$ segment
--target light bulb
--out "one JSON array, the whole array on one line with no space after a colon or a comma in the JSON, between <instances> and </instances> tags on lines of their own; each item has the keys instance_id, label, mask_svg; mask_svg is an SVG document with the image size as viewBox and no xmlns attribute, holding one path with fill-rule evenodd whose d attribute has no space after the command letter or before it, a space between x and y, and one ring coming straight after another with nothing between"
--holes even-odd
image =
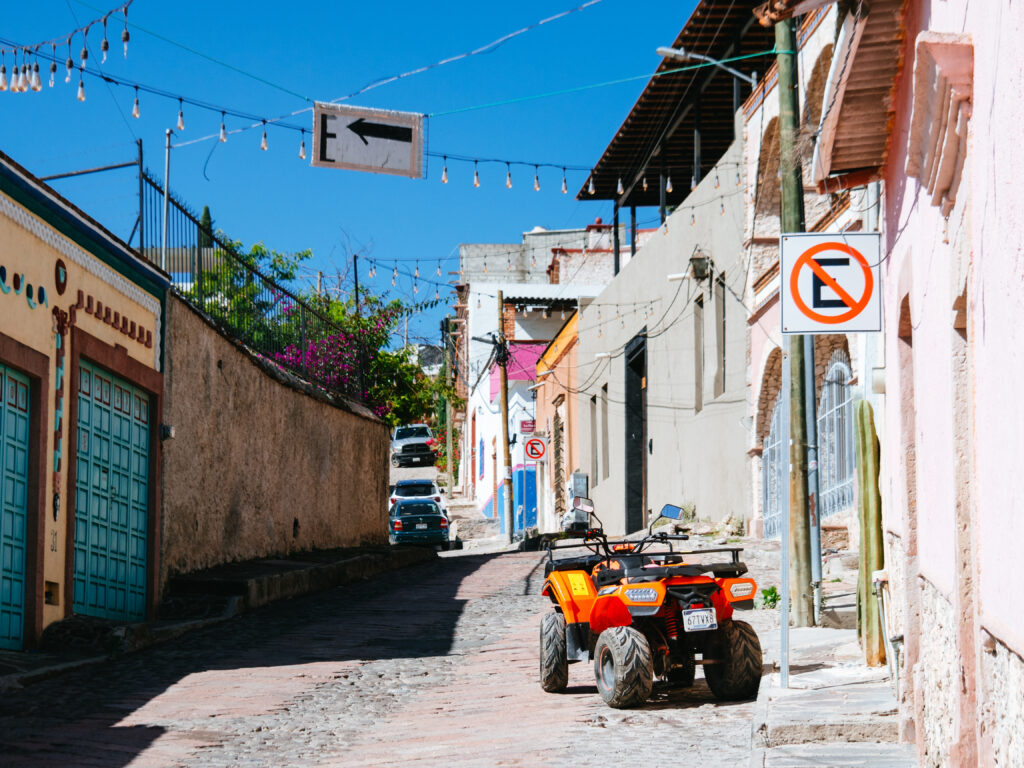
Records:
<instances>
[{"instance_id":1,"label":"light bulb","mask_svg":"<svg viewBox=\"0 0 1024 768\"><path fill-rule=\"evenodd\" d=\"M24 92L28 89L26 76L27 64L21 68L19 74L19 69L15 66L14 73L14 77L17 81L18 86L17 90L18 93Z\"/></svg>"},{"instance_id":2,"label":"light bulb","mask_svg":"<svg viewBox=\"0 0 1024 768\"><path fill-rule=\"evenodd\" d=\"M488 270L486 261L484 261L483 266L483 272L486 273L487 273Z\"/></svg>"},{"instance_id":3,"label":"light bulb","mask_svg":"<svg viewBox=\"0 0 1024 768\"><path fill-rule=\"evenodd\" d=\"M66 61L66 72L65 83L71 83L71 77L74 66L74 63L71 57L69 56Z\"/></svg>"},{"instance_id":4,"label":"light bulb","mask_svg":"<svg viewBox=\"0 0 1024 768\"><path fill-rule=\"evenodd\" d=\"M105 63L107 61L107 57L109 48L109 44L108 40L106 36L106 32L104 30L104 36L101 42L101 53L102 51L101 63Z\"/></svg>"},{"instance_id":5,"label":"light bulb","mask_svg":"<svg viewBox=\"0 0 1024 768\"><path fill-rule=\"evenodd\" d=\"M714 186L717 190L720 186L720 180L718 175L716 171Z\"/></svg>"},{"instance_id":6,"label":"light bulb","mask_svg":"<svg viewBox=\"0 0 1024 768\"><path fill-rule=\"evenodd\" d=\"M265 152L268 148L267 132L264 127L262 134L260 145L260 149Z\"/></svg>"},{"instance_id":7,"label":"light bulb","mask_svg":"<svg viewBox=\"0 0 1024 768\"><path fill-rule=\"evenodd\" d=\"M695 188L696 188L697 184L696 180L695 175L691 177L691 184L690 188L692 192Z\"/></svg>"},{"instance_id":8,"label":"light bulb","mask_svg":"<svg viewBox=\"0 0 1024 768\"><path fill-rule=\"evenodd\" d=\"M593 195L596 193L593 178L591 175L588 182L588 194Z\"/></svg>"},{"instance_id":9,"label":"light bulb","mask_svg":"<svg viewBox=\"0 0 1024 768\"><path fill-rule=\"evenodd\" d=\"M561 185L561 194L567 194L567 181L565 175L565 170L563 167L563 175Z\"/></svg>"},{"instance_id":10,"label":"light bulb","mask_svg":"<svg viewBox=\"0 0 1024 768\"><path fill-rule=\"evenodd\" d=\"M224 114L222 111L222 121L220 125L219 141L223 143L227 141L227 136L226 127L224 121Z\"/></svg>"},{"instance_id":11,"label":"light bulb","mask_svg":"<svg viewBox=\"0 0 1024 768\"><path fill-rule=\"evenodd\" d=\"M443 184L448 184L448 172L447 170L446 155L444 159L443 170L441 180Z\"/></svg>"},{"instance_id":12,"label":"light bulb","mask_svg":"<svg viewBox=\"0 0 1024 768\"><path fill-rule=\"evenodd\" d=\"M418 286L414 283L413 289L413 293L416 294L418 294Z\"/></svg>"},{"instance_id":13,"label":"light bulb","mask_svg":"<svg viewBox=\"0 0 1024 768\"><path fill-rule=\"evenodd\" d=\"M505 186L510 189L512 188L512 181L510 172L510 168L507 167L507 170Z\"/></svg>"},{"instance_id":14,"label":"light bulb","mask_svg":"<svg viewBox=\"0 0 1024 768\"><path fill-rule=\"evenodd\" d=\"M86 98L84 88L84 82L80 79L77 92L77 101L84 102Z\"/></svg>"},{"instance_id":15,"label":"light bulb","mask_svg":"<svg viewBox=\"0 0 1024 768\"><path fill-rule=\"evenodd\" d=\"M417 261L414 273L414 277L418 279L420 275L419 272L418 263Z\"/></svg>"},{"instance_id":16,"label":"light bulb","mask_svg":"<svg viewBox=\"0 0 1024 768\"><path fill-rule=\"evenodd\" d=\"M565 318L565 314L564 307L560 312L560 319L564 320Z\"/></svg>"},{"instance_id":17,"label":"light bulb","mask_svg":"<svg viewBox=\"0 0 1024 768\"><path fill-rule=\"evenodd\" d=\"M395 287L396 283L396 279L393 275L392 282L392 287Z\"/></svg>"},{"instance_id":18,"label":"light bulb","mask_svg":"<svg viewBox=\"0 0 1024 768\"><path fill-rule=\"evenodd\" d=\"M724 200L721 204L720 211L720 215L723 215L724 217L725 211Z\"/></svg>"},{"instance_id":19,"label":"light bulb","mask_svg":"<svg viewBox=\"0 0 1024 768\"><path fill-rule=\"evenodd\" d=\"M121 35L121 39L123 43L123 47L124 57L127 58L128 44L130 37L129 32L127 28L127 19L125 22L126 25L122 31Z\"/></svg>"},{"instance_id":20,"label":"light bulb","mask_svg":"<svg viewBox=\"0 0 1024 768\"><path fill-rule=\"evenodd\" d=\"M477 309L481 309L482 307L482 302L480 298L478 297Z\"/></svg>"},{"instance_id":21,"label":"light bulb","mask_svg":"<svg viewBox=\"0 0 1024 768\"><path fill-rule=\"evenodd\" d=\"M437 273L438 277L440 277L442 273L441 270L441 264L439 260L437 268Z\"/></svg>"},{"instance_id":22,"label":"light bulb","mask_svg":"<svg viewBox=\"0 0 1024 768\"><path fill-rule=\"evenodd\" d=\"M50 74L48 83L51 88L54 86L55 78L57 67L56 61L52 61L49 70Z\"/></svg>"},{"instance_id":23,"label":"light bulb","mask_svg":"<svg viewBox=\"0 0 1024 768\"><path fill-rule=\"evenodd\" d=\"M648 185L646 177L645 175L642 180L642 188L645 193L647 192L648 186Z\"/></svg>"},{"instance_id":24,"label":"light bulb","mask_svg":"<svg viewBox=\"0 0 1024 768\"><path fill-rule=\"evenodd\" d=\"M8 91L8 82L5 65L0 64L0 92Z\"/></svg>"},{"instance_id":25,"label":"light bulb","mask_svg":"<svg viewBox=\"0 0 1024 768\"><path fill-rule=\"evenodd\" d=\"M87 47L86 48L83 39L83 47L80 53L80 69L84 69L86 66L89 53Z\"/></svg>"},{"instance_id":26,"label":"light bulb","mask_svg":"<svg viewBox=\"0 0 1024 768\"><path fill-rule=\"evenodd\" d=\"M179 109L176 126L178 131L183 131L185 128L185 124L183 114L183 109L182 100L183 99L179 98Z\"/></svg>"},{"instance_id":27,"label":"light bulb","mask_svg":"<svg viewBox=\"0 0 1024 768\"><path fill-rule=\"evenodd\" d=\"M305 140L304 142L304 136L300 143L300 147L298 155L299 159L305 160L307 156L306 149Z\"/></svg>"},{"instance_id":28,"label":"light bulb","mask_svg":"<svg viewBox=\"0 0 1024 768\"><path fill-rule=\"evenodd\" d=\"M136 94L131 112L131 117L138 119L140 116L140 109L139 100L136 92Z\"/></svg>"},{"instance_id":29,"label":"light bulb","mask_svg":"<svg viewBox=\"0 0 1024 768\"><path fill-rule=\"evenodd\" d=\"M473 186L478 188L480 185L480 180L478 172L476 165L476 161L474 161L474 167Z\"/></svg>"},{"instance_id":30,"label":"light bulb","mask_svg":"<svg viewBox=\"0 0 1024 768\"><path fill-rule=\"evenodd\" d=\"M673 187L670 176L668 176L666 181L666 185L665 190L668 194L673 192Z\"/></svg>"},{"instance_id":31,"label":"light bulb","mask_svg":"<svg viewBox=\"0 0 1024 768\"><path fill-rule=\"evenodd\" d=\"M32 90L38 92L42 90L42 84L39 72L39 63L34 61L31 76L31 86Z\"/></svg>"},{"instance_id":32,"label":"light bulb","mask_svg":"<svg viewBox=\"0 0 1024 768\"><path fill-rule=\"evenodd\" d=\"M623 195L624 189L621 178L620 176L617 181L617 185L616 190L618 195Z\"/></svg>"},{"instance_id":33,"label":"light bulb","mask_svg":"<svg viewBox=\"0 0 1024 768\"><path fill-rule=\"evenodd\" d=\"M691 219L690 223L692 227L693 226L695 225L695 215L692 211L691 213Z\"/></svg>"},{"instance_id":34,"label":"light bulb","mask_svg":"<svg viewBox=\"0 0 1024 768\"><path fill-rule=\"evenodd\" d=\"M436 288L435 291L435 301L439 301L440 299L439 293L439 289Z\"/></svg>"}]
</instances>

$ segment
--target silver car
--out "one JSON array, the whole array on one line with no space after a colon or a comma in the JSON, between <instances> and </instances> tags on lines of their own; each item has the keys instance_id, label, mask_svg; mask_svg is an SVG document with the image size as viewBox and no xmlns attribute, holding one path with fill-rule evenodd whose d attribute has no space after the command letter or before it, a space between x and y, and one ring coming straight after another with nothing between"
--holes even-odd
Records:
<instances>
[{"instance_id":1,"label":"silver car","mask_svg":"<svg viewBox=\"0 0 1024 768\"><path fill-rule=\"evenodd\" d=\"M397 427L394 432L391 443L391 464L396 467L408 464L434 464L436 460L433 435L429 427L425 424L413 424Z\"/></svg>"}]
</instances>

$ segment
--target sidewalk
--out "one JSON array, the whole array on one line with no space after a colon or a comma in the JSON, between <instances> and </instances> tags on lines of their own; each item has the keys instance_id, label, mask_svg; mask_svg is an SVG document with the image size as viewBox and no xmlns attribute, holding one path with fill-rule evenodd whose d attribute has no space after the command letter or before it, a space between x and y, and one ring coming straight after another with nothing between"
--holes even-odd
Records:
<instances>
[{"instance_id":1,"label":"sidewalk","mask_svg":"<svg viewBox=\"0 0 1024 768\"><path fill-rule=\"evenodd\" d=\"M376 549L315 551L300 554L291 559L268 559L227 564L172 579L159 611L159 619L141 623L121 623L84 616L74 616L46 627L39 649L24 651L0 651L0 691L31 684L77 668L165 642L188 632L226 621L235 616L271 602L323 590L437 558L437 553L431 548L410 547Z\"/></svg>"},{"instance_id":2,"label":"sidewalk","mask_svg":"<svg viewBox=\"0 0 1024 768\"><path fill-rule=\"evenodd\" d=\"M864 766L875 768L917 768L914 745L898 743L897 704L886 667L871 668L864 665L854 629L795 628L790 631L790 676L788 689L781 688L778 669L779 631L765 639L765 662L774 662L775 670L762 679L751 736L751 768L816 768Z\"/></svg>"}]
</instances>

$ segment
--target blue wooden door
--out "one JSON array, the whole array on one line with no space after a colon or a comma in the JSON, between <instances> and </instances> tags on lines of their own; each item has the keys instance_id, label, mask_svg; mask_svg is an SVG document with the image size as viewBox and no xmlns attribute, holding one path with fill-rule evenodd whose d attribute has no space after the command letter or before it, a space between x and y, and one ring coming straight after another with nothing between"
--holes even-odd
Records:
<instances>
[{"instance_id":1,"label":"blue wooden door","mask_svg":"<svg viewBox=\"0 0 1024 768\"><path fill-rule=\"evenodd\" d=\"M150 420L148 395L138 388L83 360L79 375L75 507L74 611L81 614L124 620L141 620L145 615L146 592Z\"/></svg>"},{"instance_id":2,"label":"blue wooden door","mask_svg":"<svg viewBox=\"0 0 1024 768\"><path fill-rule=\"evenodd\" d=\"M0 648L21 650L24 634L25 580L29 438L29 382L27 378L0 364Z\"/></svg>"}]
</instances>

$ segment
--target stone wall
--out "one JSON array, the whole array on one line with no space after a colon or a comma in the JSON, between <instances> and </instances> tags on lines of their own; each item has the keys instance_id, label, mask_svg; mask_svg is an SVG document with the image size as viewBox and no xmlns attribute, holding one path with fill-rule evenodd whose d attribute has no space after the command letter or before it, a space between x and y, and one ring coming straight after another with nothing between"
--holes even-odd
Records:
<instances>
[{"instance_id":1,"label":"stone wall","mask_svg":"<svg viewBox=\"0 0 1024 768\"><path fill-rule=\"evenodd\" d=\"M960 665L957 653L956 631L953 604L925 578L919 578L920 598L920 626L928 629L920 634L920 652L918 661L913 671L915 694L919 716L917 725L920 762L921 768L937 768L948 765L955 731L955 718L958 706L958 682L960 678Z\"/></svg>"},{"instance_id":2,"label":"stone wall","mask_svg":"<svg viewBox=\"0 0 1024 768\"><path fill-rule=\"evenodd\" d=\"M384 543L386 539L386 503L388 468L388 429L363 407L341 401L335 405L303 384L254 359L215 330L204 318L180 300L169 295L166 316L167 330L164 423L175 427L175 436L163 444L163 509L161 539L161 588L169 577L226 562L283 555L297 551Z\"/></svg>"},{"instance_id":3,"label":"stone wall","mask_svg":"<svg viewBox=\"0 0 1024 768\"><path fill-rule=\"evenodd\" d=\"M980 712L981 730L985 743L981 763L1001 767L1024 766L1024 729L1020 728L1024 720L1024 698L1021 694L1024 689L1024 660L1001 642L993 638L991 649L981 655L981 698L984 703Z\"/></svg>"}]
</instances>

